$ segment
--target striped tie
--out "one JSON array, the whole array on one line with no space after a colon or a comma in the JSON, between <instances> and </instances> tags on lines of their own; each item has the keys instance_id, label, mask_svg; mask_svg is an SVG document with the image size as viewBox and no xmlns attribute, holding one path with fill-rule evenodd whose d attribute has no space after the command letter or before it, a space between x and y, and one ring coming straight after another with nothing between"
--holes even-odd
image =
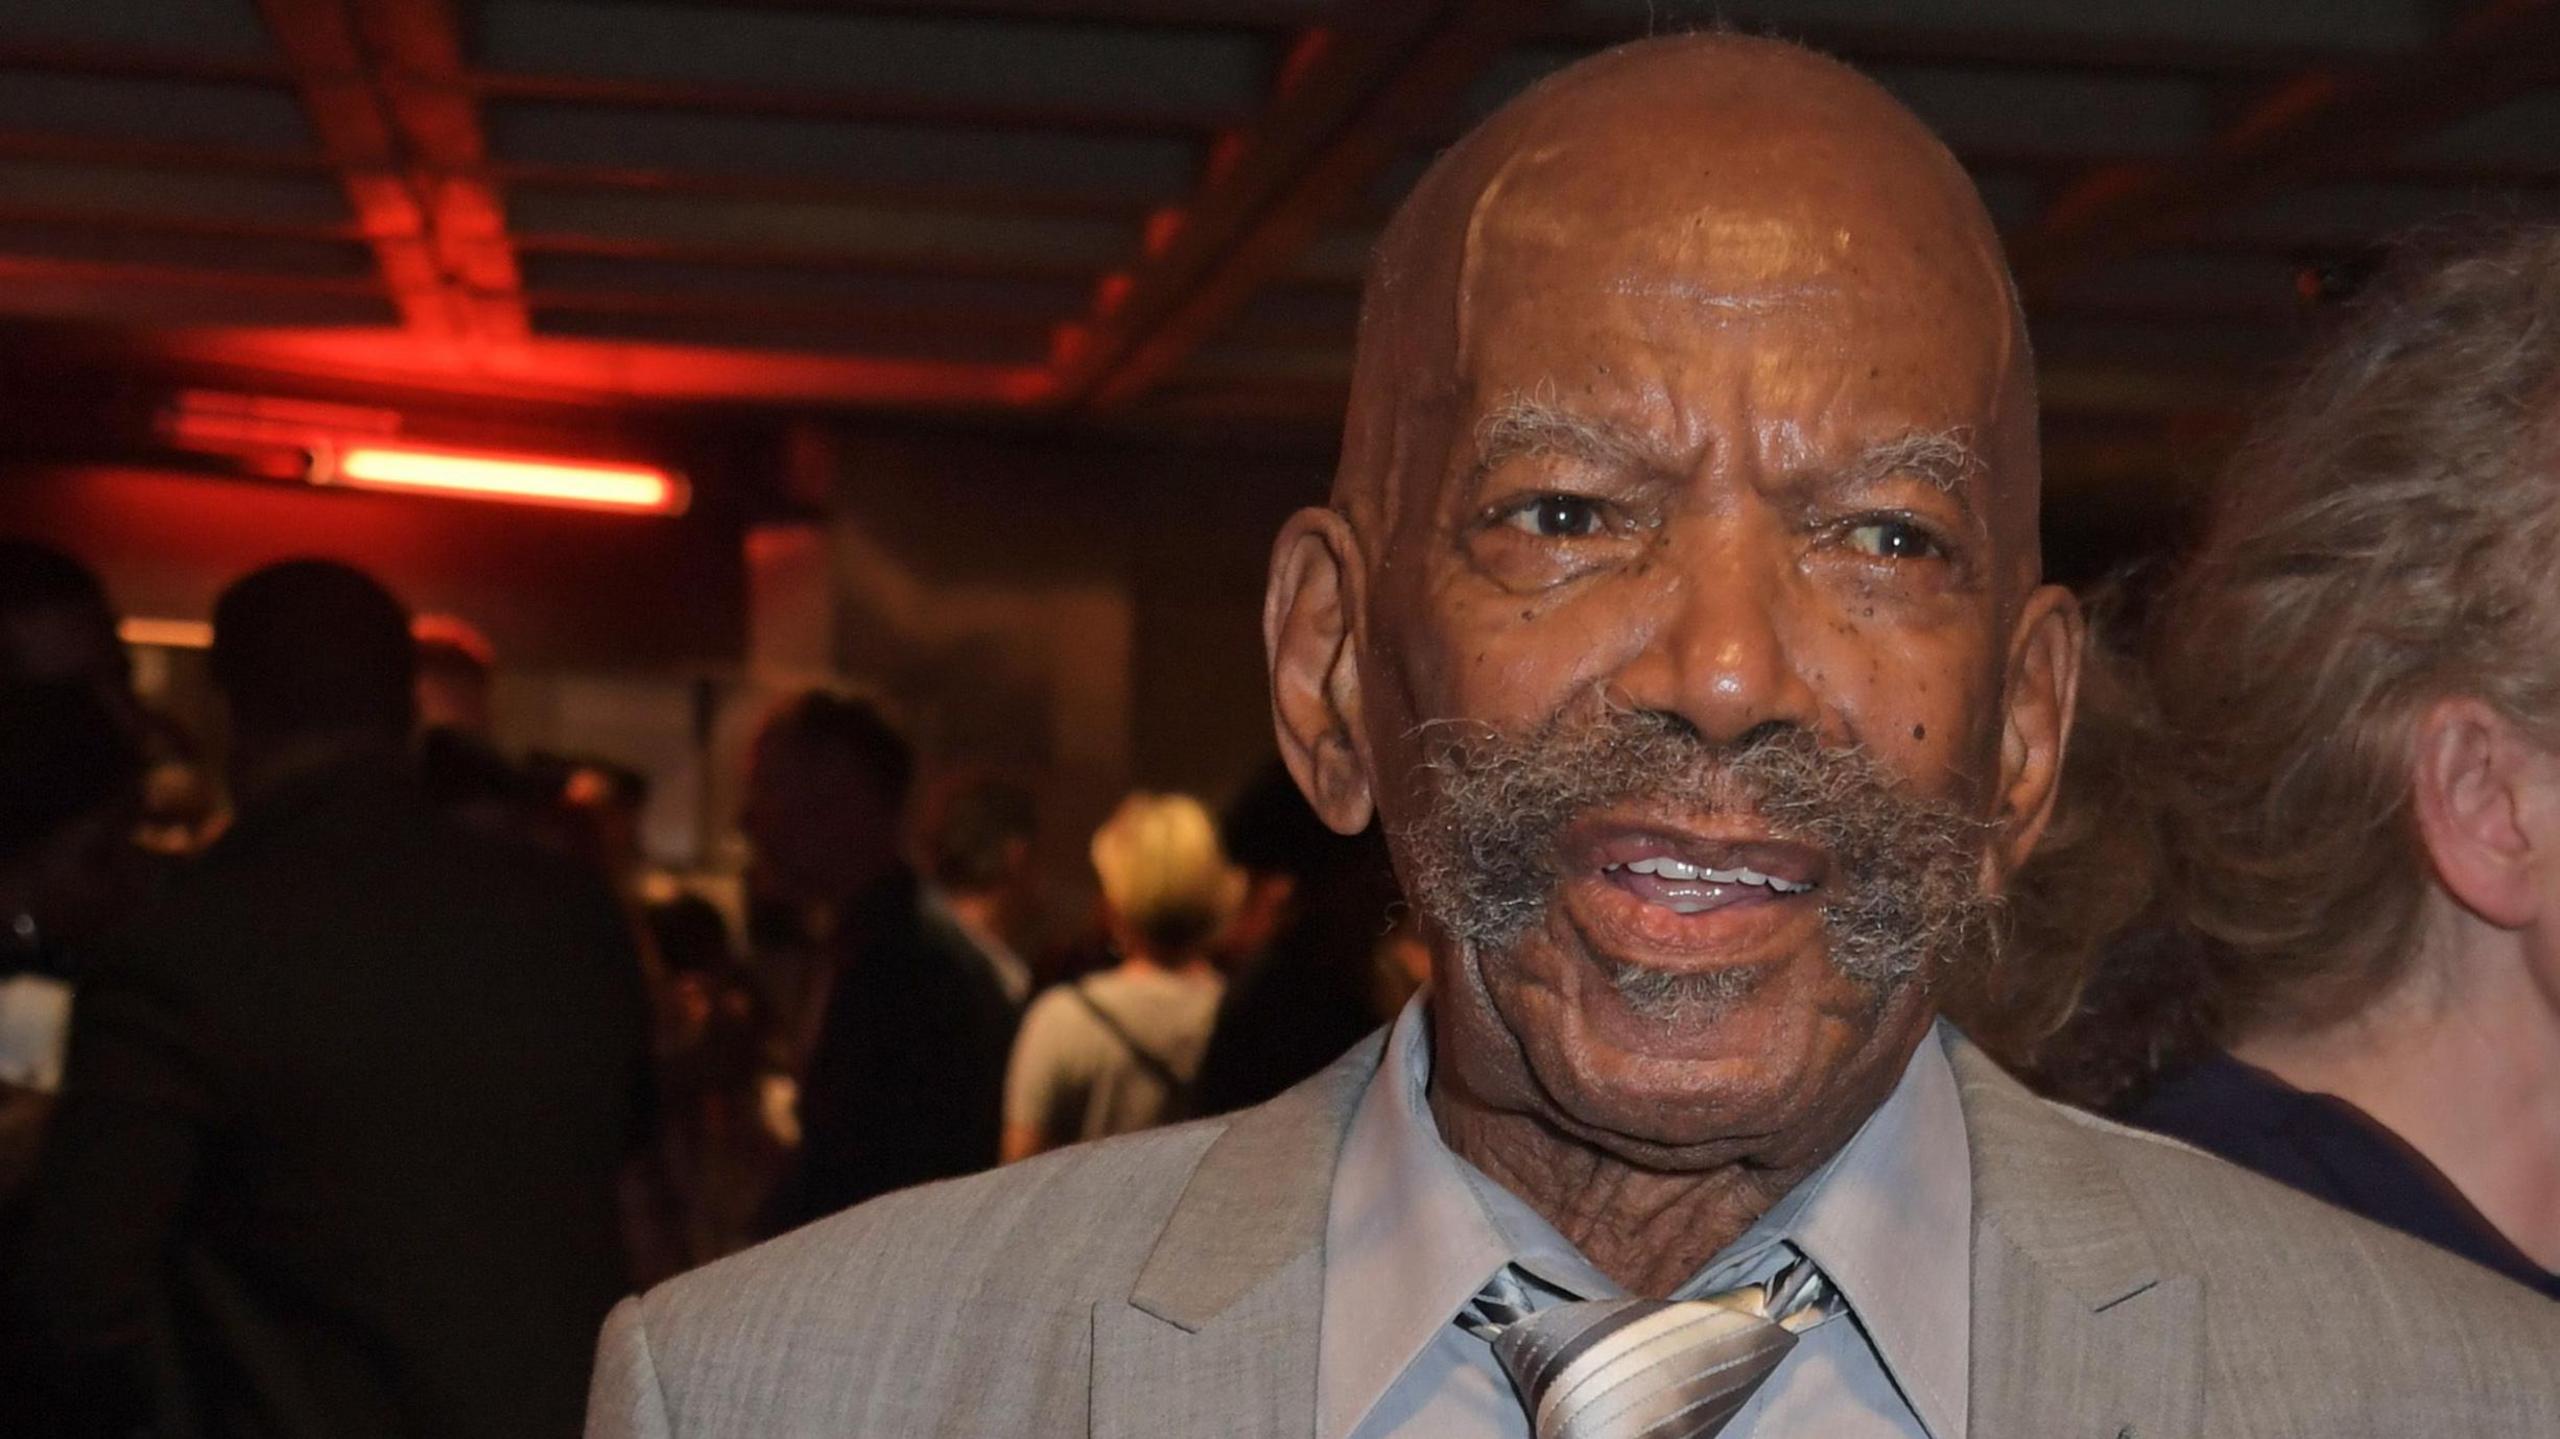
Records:
<instances>
[{"instance_id":1,"label":"striped tie","mask_svg":"<svg viewBox=\"0 0 2560 1439\"><path fill-rule=\"evenodd\" d=\"M1457 1322L1491 1344L1530 1418L1534 1439L1712 1439L1782 1362L1799 1335L1839 1311L1838 1297L1810 1260L1800 1258L1765 1282L1689 1301L1619 1300L1564 1302L1531 1313L1526 1293L1509 1269L1496 1275Z\"/></svg>"}]
</instances>

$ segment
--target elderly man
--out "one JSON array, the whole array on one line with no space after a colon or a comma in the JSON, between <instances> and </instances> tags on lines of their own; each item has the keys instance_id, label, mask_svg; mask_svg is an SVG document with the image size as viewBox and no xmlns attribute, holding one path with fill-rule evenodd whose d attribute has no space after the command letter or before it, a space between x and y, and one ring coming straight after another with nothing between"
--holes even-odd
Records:
<instances>
[{"instance_id":1,"label":"elderly man","mask_svg":"<svg viewBox=\"0 0 2560 1439\"><path fill-rule=\"evenodd\" d=\"M2079 622L2066 595L2037 584L2032 370L1994 235L1954 160L1879 89L1825 59L1769 42L1685 36L1612 51L1537 87L1442 158L1391 226L1371 281L1335 505L1295 516L1278 541L1266 615L1278 729L1298 781L1337 830L1380 816L1436 951L1430 999L1316 1079L1262 1108L887 1201L677 1283L623 1309L604 1335L592 1434L1574 1435L2115 1436L2560 1432L2559 1325L2537 1300L2201 1156L2042 1105L1933 1020L1933 982L1987 946L1992 896L2034 843L2052 795L2071 703Z\"/></svg>"}]
</instances>

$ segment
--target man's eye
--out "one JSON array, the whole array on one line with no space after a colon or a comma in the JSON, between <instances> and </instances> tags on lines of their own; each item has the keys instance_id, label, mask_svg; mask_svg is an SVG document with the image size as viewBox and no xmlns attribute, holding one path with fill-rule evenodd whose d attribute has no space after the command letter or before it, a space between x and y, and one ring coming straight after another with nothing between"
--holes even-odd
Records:
<instances>
[{"instance_id":1,"label":"man's eye","mask_svg":"<svg viewBox=\"0 0 2560 1439\"><path fill-rule=\"evenodd\" d=\"M1945 556L1946 549L1928 530L1912 523L1890 519L1867 521L1849 530L1847 536L1850 547L1858 552L1882 558L1901 560L1924 559Z\"/></svg>"},{"instance_id":2,"label":"man's eye","mask_svg":"<svg viewBox=\"0 0 2560 1439\"><path fill-rule=\"evenodd\" d=\"M1586 538L1601 534L1607 528L1603 502L1573 495L1551 494L1536 497L1510 510L1503 518L1512 527L1543 538Z\"/></svg>"}]
</instances>

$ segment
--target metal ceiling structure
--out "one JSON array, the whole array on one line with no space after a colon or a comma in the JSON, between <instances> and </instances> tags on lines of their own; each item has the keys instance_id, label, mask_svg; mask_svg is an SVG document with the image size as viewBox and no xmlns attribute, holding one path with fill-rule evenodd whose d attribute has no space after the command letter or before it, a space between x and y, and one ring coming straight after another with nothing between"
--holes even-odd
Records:
<instances>
[{"instance_id":1,"label":"metal ceiling structure","mask_svg":"<svg viewBox=\"0 0 2560 1439\"><path fill-rule=\"evenodd\" d=\"M975 0L90 0L0 5L0 344L120 347L163 360L519 397L1045 414L1131 425L1334 424L1344 395L1359 268L1383 218L1437 148L1527 84L1601 45L1714 22L1807 40L1866 68L1934 124L1973 171L2011 241L2046 366L2048 434L2065 484L2156 469L2163 446L2225 417L2236 388L2298 342L2305 279L2409 225L2462 212L2560 211L2560 2L2515 0L1785 0L1711 8L1661 0Z\"/></svg>"}]
</instances>

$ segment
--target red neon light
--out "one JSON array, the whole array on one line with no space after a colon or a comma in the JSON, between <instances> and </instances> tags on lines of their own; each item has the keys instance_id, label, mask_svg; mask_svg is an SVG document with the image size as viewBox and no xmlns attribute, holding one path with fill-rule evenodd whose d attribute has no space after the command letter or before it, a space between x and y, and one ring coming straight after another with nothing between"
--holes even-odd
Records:
<instances>
[{"instance_id":1,"label":"red neon light","mask_svg":"<svg viewBox=\"0 0 2560 1439\"><path fill-rule=\"evenodd\" d=\"M684 510L688 497L680 480L657 467L536 459L368 444L345 447L325 473L331 482L378 490L442 493L624 512L675 514Z\"/></svg>"}]
</instances>

